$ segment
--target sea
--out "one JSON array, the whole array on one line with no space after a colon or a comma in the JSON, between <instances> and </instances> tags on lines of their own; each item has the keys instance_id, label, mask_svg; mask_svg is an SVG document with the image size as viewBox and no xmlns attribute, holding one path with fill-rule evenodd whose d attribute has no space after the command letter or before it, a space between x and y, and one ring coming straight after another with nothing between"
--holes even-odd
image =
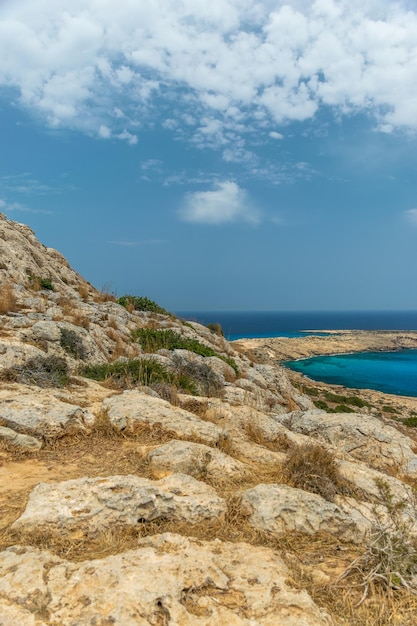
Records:
<instances>
[{"instance_id":1,"label":"sea","mask_svg":"<svg viewBox=\"0 0 417 626\"><path fill-rule=\"evenodd\" d=\"M342 330L417 331L417 311L328 311L262 312L198 312L188 311L177 313L181 318L197 321L203 324L218 323L222 326L225 337L231 341L243 338L296 337L311 335L327 335L327 331ZM330 356L323 356L287 362L286 366L301 372L313 380L342 385L353 388L368 388L392 394L417 397L417 350L404 350L396 352L371 352Z\"/></svg>"}]
</instances>

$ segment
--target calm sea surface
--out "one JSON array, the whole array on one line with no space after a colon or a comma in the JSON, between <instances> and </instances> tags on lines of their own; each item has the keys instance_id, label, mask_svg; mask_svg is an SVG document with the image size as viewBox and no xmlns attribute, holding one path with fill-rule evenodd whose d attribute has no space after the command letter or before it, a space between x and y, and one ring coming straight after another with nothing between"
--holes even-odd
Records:
<instances>
[{"instance_id":1,"label":"calm sea surface","mask_svg":"<svg viewBox=\"0 0 417 626\"><path fill-rule=\"evenodd\" d=\"M180 312L180 316L206 324L215 322L220 323L227 339L277 337L294 337L325 334L325 330L417 330L417 311L363 312L339 312ZM290 368L301 372L312 379L354 388L369 388L387 393L417 397L417 349L386 353L374 352L315 357L286 363Z\"/></svg>"}]
</instances>

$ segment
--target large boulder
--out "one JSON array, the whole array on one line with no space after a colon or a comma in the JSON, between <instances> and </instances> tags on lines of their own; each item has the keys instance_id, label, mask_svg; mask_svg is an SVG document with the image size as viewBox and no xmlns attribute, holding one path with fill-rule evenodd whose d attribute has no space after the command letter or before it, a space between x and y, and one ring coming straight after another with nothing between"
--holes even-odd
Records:
<instances>
[{"instance_id":1,"label":"large boulder","mask_svg":"<svg viewBox=\"0 0 417 626\"><path fill-rule=\"evenodd\" d=\"M178 472L187 474L201 480L208 478L216 480L226 478L241 478L247 474L247 469L243 463L218 450L205 445L191 442L174 440L158 447L148 453L147 457L154 475L160 477L173 472Z\"/></svg>"},{"instance_id":2,"label":"large boulder","mask_svg":"<svg viewBox=\"0 0 417 626\"><path fill-rule=\"evenodd\" d=\"M338 450L366 463L379 470L396 469L403 473L417 476L417 456L413 450L415 442L381 420L366 414L352 413L329 414L318 409L305 412L296 411L280 418L287 427L296 432L316 438L321 441L331 445Z\"/></svg>"},{"instance_id":3,"label":"large boulder","mask_svg":"<svg viewBox=\"0 0 417 626\"><path fill-rule=\"evenodd\" d=\"M211 423L205 422L189 412L174 406L168 402L139 391L129 390L117 396L107 399L103 403L103 410L107 413L112 425L121 430L133 430L140 424L158 425L182 439L196 439L203 443L210 445L215 445L223 435L223 430Z\"/></svg>"},{"instance_id":4,"label":"large boulder","mask_svg":"<svg viewBox=\"0 0 417 626\"><path fill-rule=\"evenodd\" d=\"M205 520L217 518L223 515L226 509L225 501L217 495L213 488L186 475L176 474L157 481L137 477L132 475L77 479L56 483L39 483L31 493L25 511L13 524L14 529L27 535L35 532L50 535L60 535L64 533L80 533L93 536L100 532L105 532L116 526L136 526L141 522L164 518L193 524Z\"/></svg>"},{"instance_id":5,"label":"large boulder","mask_svg":"<svg viewBox=\"0 0 417 626\"><path fill-rule=\"evenodd\" d=\"M241 510L243 514L248 516L249 523L255 528L279 537L289 532L295 531L312 535L321 532L325 532L333 534L347 540L356 540L358 536L358 529L354 520L337 506L318 495L285 485L269 484L261 484L244 492L241 501Z\"/></svg>"},{"instance_id":6,"label":"large boulder","mask_svg":"<svg viewBox=\"0 0 417 626\"><path fill-rule=\"evenodd\" d=\"M16 390L12 387L0 392L0 418L6 426L16 431L47 438L57 438L69 433L81 431L88 432L95 420L95 416L86 409L76 405L61 401L45 390L22 385L16 386Z\"/></svg>"},{"instance_id":7,"label":"large boulder","mask_svg":"<svg viewBox=\"0 0 417 626\"><path fill-rule=\"evenodd\" d=\"M288 570L279 555L271 549L244 544L203 541L167 533L139 540L137 549L97 560L74 563L35 548L13 547L0 554L0 599L16 609L18 615L42 608L42 615L48 615L47 621L62 626L88 626L95 625L130 626L164 624L187 626L205 626L227 624L237 626L328 626L332 623L325 613L316 606L307 592L292 588L288 580ZM31 621L16 621L27 626L33 626Z\"/></svg>"}]
</instances>

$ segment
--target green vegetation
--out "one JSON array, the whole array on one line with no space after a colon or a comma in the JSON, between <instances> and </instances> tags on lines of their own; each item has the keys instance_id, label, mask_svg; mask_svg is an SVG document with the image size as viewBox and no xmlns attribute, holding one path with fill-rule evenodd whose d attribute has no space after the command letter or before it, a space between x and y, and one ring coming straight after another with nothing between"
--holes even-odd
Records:
<instances>
[{"instance_id":1,"label":"green vegetation","mask_svg":"<svg viewBox=\"0 0 417 626\"><path fill-rule=\"evenodd\" d=\"M404 425L411 427L417 427L417 417L415 416L411 416L413 417L406 418L401 420Z\"/></svg>"},{"instance_id":2,"label":"green vegetation","mask_svg":"<svg viewBox=\"0 0 417 626\"><path fill-rule=\"evenodd\" d=\"M325 401L321 400L316 400L315 399L314 404L317 408L327 411L330 411L329 407Z\"/></svg>"},{"instance_id":3,"label":"green vegetation","mask_svg":"<svg viewBox=\"0 0 417 626\"><path fill-rule=\"evenodd\" d=\"M63 358L55 356L49 356L43 357L39 356L31 359L22 364L3 370L0 374L0 380L25 384L33 384L42 387L63 387L69 383L69 372L68 365Z\"/></svg>"},{"instance_id":4,"label":"green vegetation","mask_svg":"<svg viewBox=\"0 0 417 626\"><path fill-rule=\"evenodd\" d=\"M124 295L117 300L118 303L129 310L145 311L167 315L172 316L168 311L161 307L155 302L146 297L141 297L129 295Z\"/></svg>"},{"instance_id":5,"label":"green vegetation","mask_svg":"<svg viewBox=\"0 0 417 626\"><path fill-rule=\"evenodd\" d=\"M31 286L35 291L46 290L54 291L53 283L50 278L44 277L28 274L29 281Z\"/></svg>"},{"instance_id":6,"label":"green vegetation","mask_svg":"<svg viewBox=\"0 0 417 626\"><path fill-rule=\"evenodd\" d=\"M355 411L356 410L347 405L343 404L335 406L331 410L331 412L336 413L354 413Z\"/></svg>"},{"instance_id":7,"label":"green vegetation","mask_svg":"<svg viewBox=\"0 0 417 626\"><path fill-rule=\"evenodd\" d=\"M157 360L149 358L150 359L133 359L117 362L87 366L80 370L80 374L86 377L99 381L106 381L112 386L118 388L127 388L139 385L150 386L165 383L176 387L184 391L195 395L197 391L196 383L189 377L185 375L177 375L173 372L169 370Z\"/></svg>"},{"instance_id":8,"label":"green vegetation","mask_svg":"<svg viewBox=\"0 0 417 626\"><path fill-rule=\"evenodd\" d=\"M354 406L359 408L368 407L372 406L368 402L358 397L352 396L345 396L339 395L328 391L324 391L324 396L327 401L337 403L341 403Z\"/></svg>"},{"instance_id":9,"label":"green vegetation","mask_svg":"<svg viewBox=\"0 0 417 626\"><path fill-rule=\"evenodd\" d=\"M188 350L204 357L216 356L225 362L234 369L237 375L239 371L236 363L232 358L223 356L218 353L213 349L201 343L197 339L185 337L171 329L164 330L144 328L140 328L132 332L132 338L138 341L145 352L153 353L160 349L165 349L170 350L181 349Z\"/></svg>"},{"instance_id":10,"label":"green vegetation","mask_svg":"<svg viewBox=\"0 0 417 626\"><path fill-rule=\"evenodd\" d=\"M397 409L389 405L384 405L383 404L382 409L384 412L393 413L398 413Z\"/></svg>"}]
</instances>

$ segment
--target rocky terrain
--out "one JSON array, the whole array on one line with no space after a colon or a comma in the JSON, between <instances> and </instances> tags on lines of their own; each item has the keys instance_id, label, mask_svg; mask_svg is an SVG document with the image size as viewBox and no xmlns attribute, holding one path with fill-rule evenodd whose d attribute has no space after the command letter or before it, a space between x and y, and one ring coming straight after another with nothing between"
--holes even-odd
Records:
<instances>
[{"instance_id":1,"label":"rocky terrain","mask_svg":"<svg viewBox=\"0 0 417 626\"><path fill-rule=\"evenodd\" d=\"M404 419L359 396L346 400L355 411L339 412L317 408L317 388L293 378L279 365L279 354L262 345L229 344L216 328L180 320L145 298L117 298L98 291L75 272L58 252L40 244L29 227L0 218L0 626L79 626L190 625L301 626L417 624L417 431L405 419L412 419L413 403L404 405Z\"/></svg>"}]
</instances>

